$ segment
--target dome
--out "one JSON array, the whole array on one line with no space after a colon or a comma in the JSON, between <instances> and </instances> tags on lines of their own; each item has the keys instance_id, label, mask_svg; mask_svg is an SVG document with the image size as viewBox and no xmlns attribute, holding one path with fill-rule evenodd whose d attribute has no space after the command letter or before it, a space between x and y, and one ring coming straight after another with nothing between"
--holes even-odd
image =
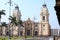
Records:
<instances>
[{"instance_id":1,"label":"dome","mask_svg":"<svg viewBox=\"0 0 60 40\"><path fill-rule=\"evenodd\" d=\"M17 6L16 4L15 9L19 9L18 4Z\"/></svg>"},{"instance_id":2,"label":"dome","mask_svg":"<svg viewBox=\"0 0 60 40\"><path fill-rule=\"evenodd\" d=\"M46 4L43 4L43 7L46 7Z\"/></svg>"},{"instance_id":3,"label":"dome","mask_svg":"<svg viewBox=\"0 0 60 40\"><path fill-rule=\"evenodd\" d=\"M46 4L43 4L43 6L41 10L41 13L46 14L48 13L48 10Z\"/></svg>"}]
</instances>

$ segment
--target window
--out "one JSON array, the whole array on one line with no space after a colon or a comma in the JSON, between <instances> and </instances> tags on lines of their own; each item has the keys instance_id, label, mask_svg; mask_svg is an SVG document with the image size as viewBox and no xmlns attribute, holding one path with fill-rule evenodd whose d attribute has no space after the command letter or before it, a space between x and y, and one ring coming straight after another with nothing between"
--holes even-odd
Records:
<instances>
[{"instance_id":1,"label":"window","mask_svg":"<svg viewBox=\"0 0 60 40\"><path fill-rule=\"evenodd\" d=\"M45 20L45 16L43 16L43 20Z\"/></svg>"},{"instance_id":2,"label":"window","mask_svg":"<svg viewBox=\"0 0 60 40\"><path fill-rule=\"evenodd\" d=\"M44 23L43 26L44 27L45 27Z\"/></svg>"},{"instance_id":3,"label":"window","mask_svg":"<svg viewBox=\"0 0 60 40\"><path fill-rule=\"evenodd\" d=\"M29 24L28 25L29 27Z\"/></svg>"},{"instance_id":4,"label":"window","mask_svg":"<svg viewBox=\"0 0 60 40\"><path fill-rule=\"evenodd\" d=\"M27 30L27 36L30 36L30 30Z\"/></svg>"},{"instance_id":5,"label":"window","mask_svg":"<svg viewBox=\"0 0 60 40\"><path fill-rule=\"evenodd\" d=\"M39 35L38 34L37 30L36 32L35 30L35 36Z\"/></svg>"},{"instance_id":6,"label":"window","mask_svg":"<svg viewBox=\"0 0 60 40\"><path fill-rule=\"evenodd\" d=\"M43 26L42 30L45 30L45 24L41 25Z\"/></svg>"},{"instance_id":7,"label":"window","mask_svg":"<svg viewBox=\"0 0 60 40\"><path fill-rule=\"evenodd\" d=\"M23 34L23 32L21 30L20 33L21 37Z\"/></svg>"},{"instance_id":8,"label":"window","mask_svg":"<svg viewBox=\"0 0 60 40\"><path fill-rule=\"evenodd\" d=\"M37 27L37 24L34 26Z\"/></svg>"}]
</instances>

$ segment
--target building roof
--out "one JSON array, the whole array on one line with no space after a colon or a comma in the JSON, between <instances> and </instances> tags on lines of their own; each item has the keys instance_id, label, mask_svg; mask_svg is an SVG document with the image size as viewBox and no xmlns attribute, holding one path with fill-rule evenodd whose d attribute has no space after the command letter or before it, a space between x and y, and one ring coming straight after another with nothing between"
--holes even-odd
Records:
<instances>
[{"instance_id":1,"label":"building roof","mask_svg":"<svg viewBox=\"0 0 60 40\"><path fill-rule=\"evenodd\" d=\"M26 23L34 23L34 21L33 21L29 18L25 21L23 22Z\"/></svg>"},{"instance_id":2,"label":"building roof","mask_svg":"<svg viewBox=\"0 0 60 40\"><path fill-rule=\"evenodd\" d=\"M51 29L51 35L54 36L59 36L59 34L58 31L59 33L58 29Z\"/></svg>"}]
</instances>

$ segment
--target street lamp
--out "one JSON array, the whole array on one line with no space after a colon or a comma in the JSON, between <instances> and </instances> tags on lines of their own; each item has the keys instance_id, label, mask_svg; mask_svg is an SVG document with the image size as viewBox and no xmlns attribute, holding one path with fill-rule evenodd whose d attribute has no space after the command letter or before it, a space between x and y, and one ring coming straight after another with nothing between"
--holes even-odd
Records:
<instances>
[{"instance_id":1,"label":"street lamp","mask_svg":"<svg viewBox=\"0 0 60 40\"><path fill-rule=\"evenodd\" d=\"M12 1L10 0L6 3L4 4L7 4L8 2L9 6L9 18L11 14L11 6L13 6ZM9 28L9 35L8 33L9 36L9 40L10 38L10 23L9 24L8 30ZM14 4L16 5L15 2ZM10 22L10 19L9 21Z\"/></svg>"}]
</instances>

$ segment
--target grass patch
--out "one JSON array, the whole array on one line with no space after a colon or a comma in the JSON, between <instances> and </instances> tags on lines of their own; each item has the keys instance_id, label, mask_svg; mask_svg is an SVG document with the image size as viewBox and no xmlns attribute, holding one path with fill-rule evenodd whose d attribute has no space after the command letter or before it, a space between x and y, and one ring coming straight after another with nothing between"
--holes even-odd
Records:
<instances>
[{"instance_id":1,"label":"grass patch","mask_svg":"<svg viewBox=\"0 0 60 40\"><path fill-rule=\"evenodd\" d=\"M24 38L24 36L18 36L18 38Z\"/></svg>"},{"instance_id":2,"label":"grass patch","mask_svg":"<svg viewBox=\"0 0 60 40\"><path fill-rule=\"evenodd\" d=\"M2 36L0 36L0 40L8 40L8 37Z\"/></svg>"},{"instance_id":3,"label":"grass patch","mask_svg":"<svg viewBox=\"0 0 60 40\"><path fill-rule=\"evenodd\" d=\"M25 37L22 36L15 36L11 37L11 40L20 39Z\"/></svg>"},{"instance_id":4,"label":"grass patch","mask_svg":"<svg viewBox=\"0 0 60 40\"><path fill-rule=\"evenodd\" d=\"M26 38L32 38L32 36L26 36Z\"/></svg>"},{"instance_id":5,"label":"grass patch","mask_svg":"<svg viewBox=\"0 0 60 40\"><path fill-rule=\"evenodd\" d=\"M17 39L21 39L25 38L25 36L11 36L10 39L13 40ZM0 40L8 40L10 38L7 36L0 36ZM27 39L28 38L32 38L32 36L26 36Z\"/></svg>"}]
</instances>

